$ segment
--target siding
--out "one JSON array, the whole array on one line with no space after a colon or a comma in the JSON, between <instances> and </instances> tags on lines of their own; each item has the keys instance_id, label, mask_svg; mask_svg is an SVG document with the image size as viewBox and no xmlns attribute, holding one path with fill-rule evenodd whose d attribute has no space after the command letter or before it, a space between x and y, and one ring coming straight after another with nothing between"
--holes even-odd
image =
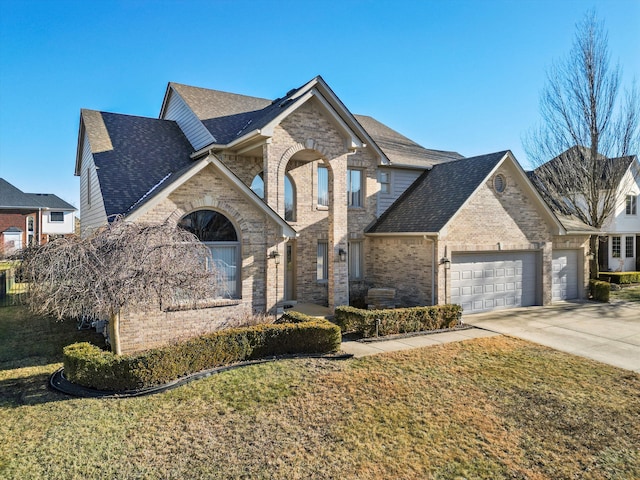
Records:
<instances>
[{"instance_id":1,"label":"siding","mask_svg":"<svg viewBox=\"0 0 640 480\"><path fill-rule=\"evenodd\" d=\"M86 236L89 230L99 227L107 223L106 213L100 189L100 185L97 177L96 168L88 139L85 134L82 150L82 154L80 184L81 235ZM89 205L87 194L88 183L90 179L91 201Z\"/></svg>"},{"instance_id":2,"label":"siding","mask_svg":"<svg viewBox=\"0 0 640 480\"><path fill-rule=\"evenodd\" d=\"M173 88L170 93L166 110L163 118L169 120L175 120L191 144L195 151L215 142L214 138L180 96Z\"/></svg>"},{"instance_id":3,"label":"siding","mask_svg":"<svg viewBox=\"0 0 640 480\"><path fill-rule=\"evenodd\" d=\"M390 174L390 193L386 194L381 192L378 193L378 202L377 213L378 217L384 213L401 194L422 174L423 170L413 170L386 168L380 168L380 172L386 172Z\"/></svg>"}]
</instances>

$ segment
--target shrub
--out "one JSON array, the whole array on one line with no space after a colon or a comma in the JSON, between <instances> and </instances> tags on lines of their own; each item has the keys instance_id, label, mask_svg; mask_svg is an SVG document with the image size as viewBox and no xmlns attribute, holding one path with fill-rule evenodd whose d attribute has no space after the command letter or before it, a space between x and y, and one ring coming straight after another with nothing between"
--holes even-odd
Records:
<instances>
[{"instance_id":1,"label":"shrub","mask_svg":"<svg viewBox=\"0 0 640 480\"><path fill-rule=\"evenodd\" d=\"M460 321L462 309L459 305L440 305L434 306L378 310L367 310L346 306L337 307L335 313L335 320L343 332L354 332L359 333L366 337L372 337L376 335L376 325L378 329L378 335L385 335L424 331L455 327Z\"/></svg>"},{"instance_id":2,"label":"shrub","mask_svg":"<svg viewBox=\"0 0 640 480\"><path fill-rule=\"evenodd\" d=\"M619 284L625 284L640 283L640 272L608 272L599 274L599 280L607 281L607 282Z\"/></svg>"},{"instance_id":3,"label":"shrub","mask_svg":"<svg viewBox=\"0 0 640 480\"><path fill-rule=\"evenodd\" d=\"M611 284L604 281L591 279L589 282L590 295L593 300L603 302L609 302L610 292L611 288Z\"/></svg>"},{"instance_id":4,"label":"shrub","mask_svg":"<svg viewBox=\"0 0 640 480\"><path fill-rule=\"evenodd\" d=\"M175 344L131 355L116 355L87 343L72 344L64 349L64 365L65 377L70 381L86 387L110 391L132 390L168 383L186 375L246 360L258 359L274 355L309 353L323 353L336 351L340 348L341 336L339 327L325 320L292 312L286 316L292 320L288 323L266 324L218 331Z\"/></svg>"}]
</instances>

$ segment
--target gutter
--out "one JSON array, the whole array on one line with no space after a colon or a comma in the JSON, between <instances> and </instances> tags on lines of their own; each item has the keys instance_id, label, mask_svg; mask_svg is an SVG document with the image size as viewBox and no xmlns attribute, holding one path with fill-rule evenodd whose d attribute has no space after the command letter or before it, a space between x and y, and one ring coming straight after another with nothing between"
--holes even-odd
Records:
<instances>
[{"instance_id":1,"label":"gutter","mask_svg":"<svg viewBox=\"0 0 640 480\"><path fill-rule=\"evenodd\" d=\"M365 232L364 236L381 237L414 237L418 236L429 237L439 237L439 232Z\"/></svg>"}]
</instances>

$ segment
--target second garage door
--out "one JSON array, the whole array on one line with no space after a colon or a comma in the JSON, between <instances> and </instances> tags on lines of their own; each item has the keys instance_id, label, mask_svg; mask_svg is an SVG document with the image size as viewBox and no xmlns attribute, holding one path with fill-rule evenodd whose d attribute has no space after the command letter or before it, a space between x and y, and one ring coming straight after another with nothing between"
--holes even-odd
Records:
<instances>
[{"instance_id":1,"label":"second garage door","mask_svg":"<svg viewBox=\"0 0 640 480\"><path fill-rule=\"evenodd\" d=\"M559 250L553 252L552 269L553 273L552 286L552 301L567 300L578 298L578 250Z\"/></svg>"},{"instance_id":2,"label":"second garage door","mask_svg":"<svg viewBox=\"0 0 640 480\"><path fill-rule=\"evenodd\" d=\"M451 267L451 303L462 305L464 312L469 313L486 311L501 308L511 308L521 306L528 306L536 304L537 280L537 252L501 252L497 253L454 254Z\"/></svg>"}]
</instances>

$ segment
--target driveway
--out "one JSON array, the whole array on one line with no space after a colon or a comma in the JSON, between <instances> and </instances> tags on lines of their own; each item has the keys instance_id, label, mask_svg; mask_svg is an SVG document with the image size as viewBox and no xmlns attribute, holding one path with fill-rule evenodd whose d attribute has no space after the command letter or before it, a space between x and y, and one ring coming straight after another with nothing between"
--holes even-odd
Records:
<instances>
[{"instance_id":1,"label":"driveway","mask_svg":"<svg viewBox=\"0 0 640 480\"><path fill-rule=\"evenodd\" d=\"M620 302L606 304L591 302L560 302L550 306L521 308L468 315L463 316L464 322L475 327L519 338L547 346L557 350L581 356L640 373L640 303Z\"/></svg>"}]
</instances>

